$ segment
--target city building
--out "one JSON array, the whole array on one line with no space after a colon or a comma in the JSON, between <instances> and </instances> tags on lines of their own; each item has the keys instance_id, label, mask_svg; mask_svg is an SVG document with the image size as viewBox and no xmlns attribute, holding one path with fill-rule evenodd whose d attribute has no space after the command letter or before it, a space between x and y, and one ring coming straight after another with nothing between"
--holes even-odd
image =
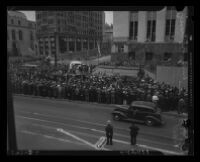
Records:
<instances>
[{"instance_id":1,"label":"city building","mask_svg":"<svg viewBox=\"0 0 200 162\"><path fill-rule=\"evenodd\" d=\"M8 11L7 18L7 50L10 55L16 55L20 56L29 55L37 55L38 53L37 43L36 38L36 26L35 22L31 21L28 20L24 13L16 11Z\"/></svg>"},{"instance_id":2,"label":"city building","mask_svg":"<svg viewBox=\"0 0 200 162\"><path fill-rule=\"evenodd\" d=\"M97 49L97 43L102 43L103 31L103 19L105 22L105 16L103 11L36 11L36 16L37 30L36 34L39 42L39 51L40 55L53 55L57 54L58 56L64 54L74 53L96 49Z\"/></svg>"},{"instance_id":3,"label":"city building","mask_svg":"<svg viewBox=\"0 0 200 162\"><path fill-rule=\"evenodd\" d=\"M106 24L104 25L103 36L103 41L101 50L104 55L110 55L111 53L111 47L113 39L113 25Z\"/></svg>"},{"instance_id":4,"label":"city building","mask_svg":"<svg viewBox=\"0 0 200 162\"><path fill-rule=\"evenodd\" d=\"M187 7L185 7L183 11L177 12L175 7L169 6L159 11L114 11L113 16L113 42L111 52L112 50L112 62L118 61L131 60L133 64L141 65L145 65L149 64L154 65L165 64L172 65L176 65L180 60L187 61L187 52L184 47L186 22L187 16Z\"/></svg>"}]
</instances>

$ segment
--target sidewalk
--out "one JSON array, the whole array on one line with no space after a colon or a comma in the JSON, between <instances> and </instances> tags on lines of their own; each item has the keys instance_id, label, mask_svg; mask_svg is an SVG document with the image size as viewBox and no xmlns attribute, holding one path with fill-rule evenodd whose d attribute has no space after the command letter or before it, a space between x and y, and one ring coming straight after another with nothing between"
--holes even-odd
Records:
<instances>
[{"instance_id":1,"label":"sidewalk","mask_svg":"<svg viewBox=\"0 0 200 162\"><path fill-rule=\"evenodd\" d=\"M61 99L51 98L51 99L59 101L65 101L69 102L80 103L80 104L83 103L88 104L99 105L111 108L114 108L118 105L114 104L106 104L94 102L78 101L77 100ZM184 118L187 118L188 116L189 115L185 113L181 114L178 114L177 111L171 111L167 112L162 112L162 114L169 116ZM29 97L36 98L45 99L49 99L49 97L34 96L32 95L16 94L13 95L16 96Z\"/></svg>"}]
</instances>

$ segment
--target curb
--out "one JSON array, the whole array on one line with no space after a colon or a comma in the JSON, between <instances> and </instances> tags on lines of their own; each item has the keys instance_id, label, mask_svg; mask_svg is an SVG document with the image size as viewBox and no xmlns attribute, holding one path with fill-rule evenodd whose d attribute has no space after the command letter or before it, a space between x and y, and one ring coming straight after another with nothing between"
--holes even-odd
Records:
<instances>
[{"instance_id":1,"label":"curb","mask_svg":"<svg viewBox=\"0 0 200 162\"><path fill-rule=\"evenodd\" d=\"M102 104L96 102L92 102L82 101L73 100L65 99L51 98L47 97L35 96L31 95L17 94L12 94L15 96L29 97L33 98L46 99L51 99L59 101L65 101L77 103L85 103L95 105L107 106L108 107L113 108L117 105L108 104L104 104L100 103Z\"/></svg>"},{"instance_id":2,"label":"curb","mask_svg":"<svg viewBox=\"0 0 200 162\"><path fill-rule=\"evenodd\" d=\"M63 99L51 98L47 97L35 96L31 95L17 94L13 94L13 96L17 96L28 97L34 98L45 99L51 99L59 101L65 101L77 103L85 103L94 105L98 105L105 106L111 108L116 108L114 107L118 105L114 104L104 104L95 102L79 101L75 100ZM168 112L162 112L163 115L175 117L180 118L187 118L188 116L189 115L180 114L176 114Z\"/></svg>"}]
</instances>

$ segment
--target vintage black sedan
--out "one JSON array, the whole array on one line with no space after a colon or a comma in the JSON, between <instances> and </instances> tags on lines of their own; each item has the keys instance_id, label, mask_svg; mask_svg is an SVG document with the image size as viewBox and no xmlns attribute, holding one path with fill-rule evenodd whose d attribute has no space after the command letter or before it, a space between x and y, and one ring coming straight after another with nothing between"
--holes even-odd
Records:
<instances>
[{"instance_id":1,"label":"vintage black sedan","mask_svg":"<svg viewBox=\"0 0 200 162\"><path fill-rule=\"evenodd\" d=\"M134 101L129 105L125 105L117 106L117 108L113 110L112 115L113 116L113 120L120 121L118 120L124 121L122 120L130 121L138 123L143 123L147 125L147 126L162 125L165 123L162 119L160 109L156 109L156 108L155 104L151 102L139 101Z\"/></svg>"}]
</instances>

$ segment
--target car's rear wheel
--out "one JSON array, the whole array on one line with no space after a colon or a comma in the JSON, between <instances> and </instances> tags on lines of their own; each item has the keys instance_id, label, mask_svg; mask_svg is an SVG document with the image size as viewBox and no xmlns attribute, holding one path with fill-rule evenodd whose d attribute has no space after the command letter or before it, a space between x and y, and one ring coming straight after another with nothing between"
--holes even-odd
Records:
<instances>
[{"instance_id":1,"label":"car's rear wheel","mask_svg":"<svg viewBox=\"0 0 200 162\"><path fill-rule=\"evenodd\" d=\"M155 124L153 120L151 119L146 119L145 124L148 126L153 126Z\"/></svg>"},{"instance_id":2,"label":"car's rear wheel","mask_svg":"<svg viewBox=\"0 0 200 162\"><path fill-rule=\"evenodd\" d=\"M113 114L113 120L119 121L121 118L118 114Z\"/></svg>"}]
</instances>

